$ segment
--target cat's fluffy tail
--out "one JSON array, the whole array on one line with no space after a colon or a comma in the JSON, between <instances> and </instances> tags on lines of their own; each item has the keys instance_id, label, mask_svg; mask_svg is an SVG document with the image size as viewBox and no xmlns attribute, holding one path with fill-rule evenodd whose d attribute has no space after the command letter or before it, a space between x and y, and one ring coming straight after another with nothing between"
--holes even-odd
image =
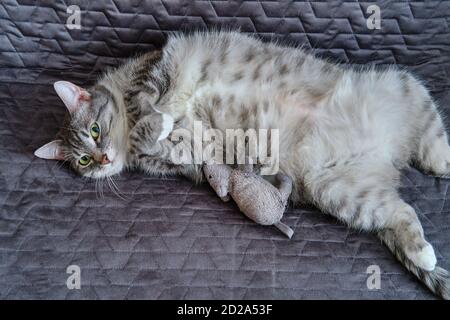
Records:
<instances>
[{"instance_id":1,"label":"cat's fluffy tail","mask_svg":"<svg viewBox=\"0 0 450 320\"><path fill-rule=\"evenodd\" d=\"M450 273L443 268L437 267L432 271L426 271L414 265L411 260L409 260L398 245L394 234L391 230L388 229L378 232L379 237L393 253L400 262L422 282L426 286L435 294L444 299L450 300Z\"/></svg>"}]
</instances>

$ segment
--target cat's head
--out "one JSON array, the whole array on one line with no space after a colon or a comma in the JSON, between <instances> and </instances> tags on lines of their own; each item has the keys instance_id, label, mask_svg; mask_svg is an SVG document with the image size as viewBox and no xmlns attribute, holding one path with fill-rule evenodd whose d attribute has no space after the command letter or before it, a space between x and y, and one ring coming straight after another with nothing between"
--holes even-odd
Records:
<instances>
[{"instance_id":1,"label":"cat's head","mask_svg":"<svg viewBox=\"0 0 450 320\"><path fill-rule=\"evenodd\" d=\"M122 171L126 164L127 152L127 146L125 122L120 114L120 109L111 93L105 87L97 86L88 91L69 82L59 81L54 84L55 90L64 103L69 112L58 139L47 144L35 151L35 155L41 158L67 161L74 170L85 177L100 178L113 175Z\"/></svg>"}]
</instances>

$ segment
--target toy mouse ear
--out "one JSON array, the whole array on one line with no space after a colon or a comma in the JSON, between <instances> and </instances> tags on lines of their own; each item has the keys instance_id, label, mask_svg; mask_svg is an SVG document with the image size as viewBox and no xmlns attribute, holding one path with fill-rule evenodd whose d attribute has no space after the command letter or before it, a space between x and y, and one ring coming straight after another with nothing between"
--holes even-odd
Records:
<instances>
[{"instance_id":1,"label":"toy mouse ear","mask_svg":"<svg viewBox=\"0 0 450 320\"><path fill-rule=\"evenodd\" d=\"M43 159L58 160L63 160L64 158L62 150L62 141L60 140L55 140L46 144L35 151L34 154L36 156Z\"/></svg>"},{"instance_id":2,"label":"toy mouse ear","mask_svg":"<svg viewBox=\"0 0 450 320\"><path fill-rule=\"evenodd\" d=\"M167 114L163 113L161 114L162 118L162 122L161 127L162 125L162 130L157 140L158 141L165 140L163 139L167 138L172 131L174 126L174 121L173 117Z\"/></svg>"},{"instance_id":3,"label":"toy mouse ear","mask_svg":"<svg viewBox=\"0 0 450 320\"><path fill-rule=\"evenodd\" d=\"M71 114L76 111L81 107L83 101L90 101L91 97L89 93L84 89L70 82L66 81L58 81L54 83L54 88L59 97L60 97Z\"/></svg>"}]
</instances>

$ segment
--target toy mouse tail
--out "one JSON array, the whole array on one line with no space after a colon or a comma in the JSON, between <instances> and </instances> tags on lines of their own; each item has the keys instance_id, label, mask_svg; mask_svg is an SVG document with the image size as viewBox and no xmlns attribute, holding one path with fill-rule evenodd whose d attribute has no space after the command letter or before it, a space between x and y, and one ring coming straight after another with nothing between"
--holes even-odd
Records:
<instances>
[{"instance_id":1,"label":"toy mouse tail","mask_svg":"<svg viewBox=\"0 0 450 320\"><path fill-rule=\"evenodd\" d=\"M281 222L279 222L273 225L280 230L282 232L290 239L292 236L294 232L290 227L285 224Z\"/></svg>"}]
</instances>

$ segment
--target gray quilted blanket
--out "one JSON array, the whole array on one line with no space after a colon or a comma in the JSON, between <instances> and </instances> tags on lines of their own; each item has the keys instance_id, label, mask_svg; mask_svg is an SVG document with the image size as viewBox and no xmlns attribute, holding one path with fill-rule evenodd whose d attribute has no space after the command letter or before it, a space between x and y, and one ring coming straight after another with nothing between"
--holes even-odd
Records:
<instances>
[{"instance_id":1,"label":"gray quilted blanket","mask_svg":"<svg viewBox=\"0 0 450 320\"><path fill-rule=\"evenodd\" d=\"M288 240L275 229L256 225L240 214L235 205L222 203L206 185L195 185L181 178L161 179L130 172L116 179L124 199L119 198L105 187L103 199L96 194L94 182L80 178L59 163L37 159L33 155L34 149L51 139L57 131L65 111L50 85L57 79L71 80L81 85L89 85L102 70L138 53L162 46L167 32L219 27L240 28L242 32L255 33L266 39L274 38L314 49L317 54L341 63L368 64L396 64L414 71L425 80L447 115L450 111L450 1L375 1L371 2L339 1L199 1L175 0L119 1L60 0L56 1L2 0L0 4L0 299L108 299L162 299L166 298L253 299L313 298L326 299L411 299L434 298L391 255L374 236L351 231L311 207L289 208L283 221L296 230L293 239ZM435 247L440 266L450 269L450 208L449 181L427 177L412 168L404 172L401 194L418 212L428 238ZM376 3L381 11L381 29L367 28L368 7ZM367 268L372 265L380 266L381 288L369 290ZM79 266L80 290L67 285L69 266ZM73 14L80 10L79 29L71 29Z\"/></svg>"}]
</instances>

